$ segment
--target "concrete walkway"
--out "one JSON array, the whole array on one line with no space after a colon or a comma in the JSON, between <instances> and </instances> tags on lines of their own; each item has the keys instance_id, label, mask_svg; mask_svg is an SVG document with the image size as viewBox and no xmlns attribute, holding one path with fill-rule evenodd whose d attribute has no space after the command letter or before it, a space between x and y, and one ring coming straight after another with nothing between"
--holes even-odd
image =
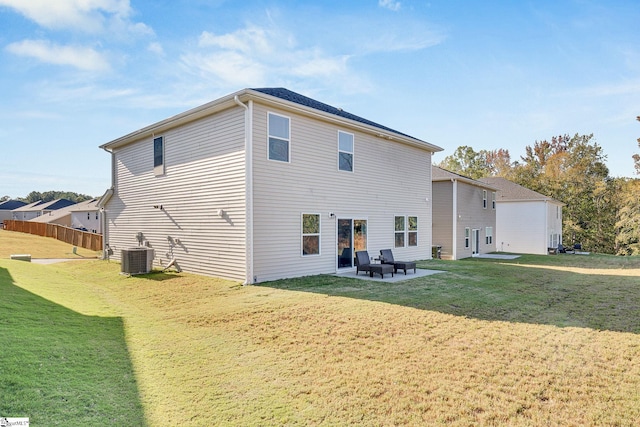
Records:
<instances>
[{"instance_id":1,"label":"concrete walkway","mask_svg":"<svg viewBox=\"0 0 640 427\"><path fill-rule=\"evenodd\" d=\"M499 259L506 259L508 260L512 259L516 259L520 257L520 255L503 254L499 254L487 253L485 254L480 254L473 257L478 258Z\"/></svg>"},{"instance_id":2,"label":"concrete walkway","mask_svg":"<svg viewBox=\"0 0 640 427\"><path fill-rule=\"evenodd\" d=\"M43 258L39 259L32 259L31 262L39 264L53 264L62 262L73 261L78 261L97 260L97 258Z\"/></svg>"}]
</instances>

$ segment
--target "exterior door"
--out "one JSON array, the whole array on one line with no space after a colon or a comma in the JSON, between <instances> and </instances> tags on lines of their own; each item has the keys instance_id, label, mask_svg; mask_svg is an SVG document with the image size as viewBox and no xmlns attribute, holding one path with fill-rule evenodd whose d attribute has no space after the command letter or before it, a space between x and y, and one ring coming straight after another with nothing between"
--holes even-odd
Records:
<instances>
[{"instance_id":1,"label":"exterior door","mask_svg":"<svg viewBox=\"0 0 640 427\"><path fill-rule=\"evenodd\" d=\"M355 252L367 249L367 219L338 218L337 235L337 263L338 269L354 267Z\"/></svg>"},{"instance_id":2,"label":"exterior door","mask_svg":"<svg viewBox=\"0 0 640 427\"><path fill-rule=\"evenodd\" d=\"M479 253L479 249L480 237L479 239L480 234L480 230L478 229L473 229L472 232L472 256L480 254Z\"/></svg>"}]
</instances>

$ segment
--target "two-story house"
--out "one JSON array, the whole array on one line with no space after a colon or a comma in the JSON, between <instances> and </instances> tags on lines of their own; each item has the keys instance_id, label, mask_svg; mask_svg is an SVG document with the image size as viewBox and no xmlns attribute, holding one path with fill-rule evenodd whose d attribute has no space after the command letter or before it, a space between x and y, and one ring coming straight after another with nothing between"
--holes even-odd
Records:
<instances>
[{"instance_id":1,"label":"two-story house","mask_svg":"<svg viewBox=\"0 0 640 427\"><path fill-rule=\"evenodd\" d=\"M433 244L441 247L441 255L443 259L455 260L496 251L495 235L496 225L496 189L491 185L433 166L432 172L433 186Z\"/></svg>"},{"instance_id":2,"label":"two-story house","mask_svg":"<svg viewBox=\"0 0 640 427\"><path fill-rule=\"evenodd\" d=\"M562 243L562 211L563 203L501 177L489 177L479 179L497 189L497 208L496 217L497 221L496 240L497 250L517 253L540 254L547 254L550 248L554 250Z\"/></svg>"},{"instance_id":3,"label":"two-story house","mask_svg":"<svg viewBox=\"0 0 640 427\"><path fill-rule=\"evenodd\" d=\"M283 88L243 89L242 90L131 133L100 146L112 155L112 185L99 202L103 208L105 252L118 260L123 249L144 245L154 249L154 264L160 266L175 265L185 271L234 279L247 284L283 278L353 270L355 251L365 249L374 257L380 249L391 248L398 259L427 259L431 257L432 234L431 201L431 156L442 148Z\"/></svg>"}]
</instances>

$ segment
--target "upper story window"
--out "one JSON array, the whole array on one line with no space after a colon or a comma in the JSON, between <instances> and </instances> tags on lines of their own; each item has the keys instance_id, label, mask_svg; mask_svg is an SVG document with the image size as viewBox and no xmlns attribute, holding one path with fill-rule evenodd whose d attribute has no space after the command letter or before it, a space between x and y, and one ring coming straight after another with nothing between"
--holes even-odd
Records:
<instances>
[{"instance_id":1,"label":"upper story window","mask_svg":"<svg viewBox=\"0 0 640 427\"><path fill-rule=\"evenodd\" d=\"M273 113L268 113L268 159L285 162L290 162L290 118Z\"/></svg>"},{"instance_id":2,"label":"upper story window","mask_svg":"<svg viewBox=\"0 0 640 427\"><path fill-rule=\"evenodd\" d=\"M486 209L487 207L487 190L483 190L483 208Z\"/></svg>"},{"instance_id":3,"label":"upper story window","mask_svg":"<svg viewBox=\"0 0 640 427\"><path fill-rule=\"evenodd\" d=\"M354 146L354 135L349 133L338 131L338 144L339 148L338 155L339 170L353 172Z\"/></svg>"},{"instance_id":4,"label":"upper story window","mask_svg":"<svg viewBox=\"0 0 640 427\"><path fill-rule=\"evenodd\" d=\"M164 139L161 135L160 137L155 137L153 141L154 159L154 172L155 176L164 174Z\"/></svg>"},{"instance_id":5,"label":"upper story window","mask_svg":"<svg viewBox=\"0 0 640 427\"><path fill-rule=\"evenodd\" d=\"M492 192L492 209L495 210L496 208L496 192Z\"/></svg>"}]
</instances>

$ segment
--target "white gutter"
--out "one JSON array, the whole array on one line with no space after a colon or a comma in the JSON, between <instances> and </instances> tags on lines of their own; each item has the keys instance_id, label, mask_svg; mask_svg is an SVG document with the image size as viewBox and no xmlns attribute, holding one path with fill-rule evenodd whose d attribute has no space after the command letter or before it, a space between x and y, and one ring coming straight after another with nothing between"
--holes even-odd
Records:
<instances>
[{"instance_id":1,"label":"white gutter","mask_svg":"<svg viewBox=\"0 0 640 427\"><path fill-rule=\"evenodd\" d=\"M245 204L245 221L246 225L245 240L245 254L246 262L245 267L246 275L244 285L254 284L253 255L253 168L252 153L253 149L252 145L253 137L252 131L253 101L249 99L248 106L239 100L238 95L234 95L234 102L245 110Z\"/></svg>"}]
</instances>

